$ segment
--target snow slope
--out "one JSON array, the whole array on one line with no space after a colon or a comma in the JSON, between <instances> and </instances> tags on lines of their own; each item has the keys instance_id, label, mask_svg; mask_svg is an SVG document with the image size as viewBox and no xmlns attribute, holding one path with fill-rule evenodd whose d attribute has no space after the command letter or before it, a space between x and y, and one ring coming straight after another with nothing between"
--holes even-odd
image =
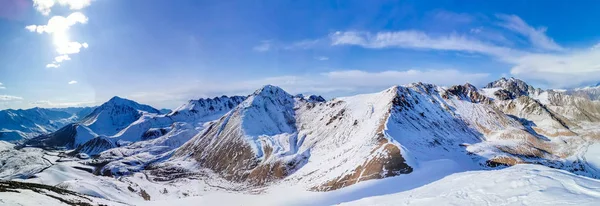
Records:
<instances>
[{"instance_id":1,"label":"snow slope","mask_svg":"<svg viewBox=\"0 0 600 206\"><path fill-rule=\"evenodd\" d=\"M491 205L596 205L600 200L600 181L575 175L564 171L537 165L518 165L507 169L492 171L476 171L453 174L440 180L416 189L389 195L367 198L340 205Z\"/></svg>"},{"instance_id":2,"label":"snow slope","mask_svg":"<svg viewBox=\"0 0 600 206\"><path fill-rule=\"evenodd\" d=\"M520 165L500 170L486 170L461 172L460 167L451 163L437 162L428 167L424 172L360 183L340 190L325 192L309 192L295 187L274 187L261 194L252 194L209 192L201 196L172 200L155 201L142 203L139 205L162 205L166 204L185 205L330 205L338 204L345 205L511 205L596 205L600 198L600 181L576 175L560 170L537 165Z\"/></svg>"}]
</instances>

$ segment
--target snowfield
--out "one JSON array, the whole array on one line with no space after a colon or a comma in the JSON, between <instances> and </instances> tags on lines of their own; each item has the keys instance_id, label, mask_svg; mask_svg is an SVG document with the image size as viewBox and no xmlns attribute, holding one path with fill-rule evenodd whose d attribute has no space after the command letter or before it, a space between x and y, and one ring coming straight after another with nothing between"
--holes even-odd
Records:
<instances>
[{"instance_id":1,"label":"snowfield","mask_svg":"<svg viewBox=\"0 0 600 206\"><path fill-rule=\"evenodd\" d=\"M340 205L598 205L600 201L600 181L586 177L578 176L568 172L537 165L517 165L506 169L490 171L474 171L452 174L440 180L413 190L388 195L366 198L356 201L345 203Z\"/></svg>"},{"instance_id":2,"label":"snowfield","mask_svg":"<svg viewBox=\"0 0 600 206\"><path fill-rule=\"evenodd\" d=\"M597 205L600 201L600 181L567 172L538 165L519 165L500 170L484 171L470 171L454 173L458 168L450 162L435 162L436 166L429 167L419 175L409 175L369 181L331 192L307 192L298 188L289 187L285 188L275 187L263 194L257 195L233 193L211 193L198 197L141 203L140 205L156 206L169 204L180 205L336 205L439 205Z\"/></svg>"}]
</instances>

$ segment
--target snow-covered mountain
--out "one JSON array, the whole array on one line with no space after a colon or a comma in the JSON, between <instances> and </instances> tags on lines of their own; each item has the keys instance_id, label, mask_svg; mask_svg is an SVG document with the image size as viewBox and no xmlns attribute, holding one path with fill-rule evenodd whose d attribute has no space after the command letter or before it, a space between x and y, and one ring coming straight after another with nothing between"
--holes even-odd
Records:
<instances>
[{"instance_id":1,"label":"snow-covered mountain","mask_svg":"<svg viewBox=\"0 0 600 206\"><path fill-rule=\"evenodd\" d=\"M35 107L37 108L15 110L9 109L0 111L0 140L14 142L32 138L39 135L53 132L69 123L76 122L90 113L93 107L52 108L50 109Z\"/></svg>"},{"instance_id":2,"label":"snow-covered mountain","mask_svg":"<svg viewBox=\"0 0 600 206\"><path fill-rule=\"evenodd\" d=\"M209 201L228 193L234 199L251 200L255 197L291 196L288 200L270 201L273 205L290 204L332 205L371 196L395 193L406 199L404 191L430 184L435 186L422 188L415 200L424 200L441 188L458 187L452 183L470 178L481 181L490 175L520 184L529 182L508 174L533 174L530 180L548 184L544 188L582 192L589 201L580 201L574 197L566 202L588 203L598 199L593 190L574 186L554 187L556 182L578 181L578 185L593 187L599 181L587 178L600 178L600 145L598 137L600 133L600 102L565 92L538 89L516 78L502 78L479 89L470 84L443 87L422 83L394 86L379 92L326 100L319 96L291 95L279 87L267 85L246 97L221 97L193 100L168 113L121 98L113 98L79 122L69 124L55 132L26 141L26 146L66 150L62 153L27 147L17 150L10 146L0 147L0 152L8 154L0 170L4 179L21 179L28 182L61 185L74 191L122 202L184 198L202 195L202 200L190 198L191 202L218 203ZM464 186L465 192L488 188L488 184L473 183ZM520 164L533 164L551 167L556 169L538 169L534 166L516 167L510 171L501 169ZM556 181L543 181L544 175L555 175ZM530 183L520 191L534 191L535 187ZM353 204L370 204L368 199ZM437 181L447 175L451 179ZM549 196L542 197L552 201L557 201ZM377 198L372 200L385 201L390 199ZM501 193L496 197L509 198ZM291 202L295 198L303 201ZM507 183L502 188L512 186Z\"/></svg>"}]
</instances>

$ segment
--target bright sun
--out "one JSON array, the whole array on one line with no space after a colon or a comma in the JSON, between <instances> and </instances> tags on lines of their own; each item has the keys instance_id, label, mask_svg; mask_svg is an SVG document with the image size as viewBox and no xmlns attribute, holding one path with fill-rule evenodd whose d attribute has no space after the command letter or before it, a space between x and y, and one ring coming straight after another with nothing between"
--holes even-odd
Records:
<instances>
[{"instance_id":1,"label":"bright sun","mask_svg":"<svg viewBox=\"0 0 600 206\"><path fill-rule=\"evenodd\" d=\"M67 32L65 31L61 31L53 33L53 43L56 45L54 46L60 47L68 44L69 42L69 36Z\"/></svg>"}]
</instances>

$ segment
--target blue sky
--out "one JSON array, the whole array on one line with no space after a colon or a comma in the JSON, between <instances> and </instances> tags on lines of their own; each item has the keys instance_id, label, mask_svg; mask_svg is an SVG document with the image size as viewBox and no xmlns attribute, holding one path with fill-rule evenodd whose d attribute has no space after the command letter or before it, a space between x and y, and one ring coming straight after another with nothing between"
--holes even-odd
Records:
<instances>
[{"instance_id":1,"label":"blue sky","mask_svg":"<svg viewBox=\"0 0 600 206\"><path fill-rule=\"evenodd\" d=\"M315 93L331 97L378 91L394 85L421 81L443 85L462 84L468 81L479 86L503 76L515 76L543 88L568 88L594 84L600 81L600 37L598 24L600 4L593 1L292 1L280 0L257 1L149 0L0 0L0 108L61 107L99 104L116 95L159 107L175 108L187 100L220 95L245 95L265 84L277 85L292 93Z\"/></svg>"}]
</instances>

